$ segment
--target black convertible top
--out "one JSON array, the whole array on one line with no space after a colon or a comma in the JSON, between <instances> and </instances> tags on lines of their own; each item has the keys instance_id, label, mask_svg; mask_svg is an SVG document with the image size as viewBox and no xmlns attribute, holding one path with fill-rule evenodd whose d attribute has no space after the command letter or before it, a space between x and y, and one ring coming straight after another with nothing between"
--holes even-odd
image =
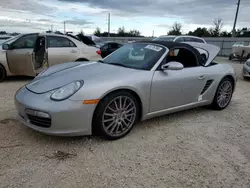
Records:
<instances>
[{"instance_id":1,"label":"black convertible top","mask_svg":"<svg viewBox=\"0 0 250 188\"><path fill-rule=\"evenodd\" d=\"M136 41L135 44L136 42L141 43L148 43L157 44L167 47L170 51L173 48L185 48L189 50L195 54L197 58L199 64L202 65L204 64L203 59L202 59L200 54L198 50L189 44L185 43L174 42L170 41L155 41L146 40L142 41Z\"/></svg>"}]
</instances>

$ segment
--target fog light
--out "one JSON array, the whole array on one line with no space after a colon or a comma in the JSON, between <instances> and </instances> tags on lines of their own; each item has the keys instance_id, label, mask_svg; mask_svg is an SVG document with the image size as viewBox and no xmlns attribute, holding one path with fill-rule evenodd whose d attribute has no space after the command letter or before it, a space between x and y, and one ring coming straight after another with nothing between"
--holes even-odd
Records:
<instances>
[{"instance_id":1,"label":"fog light","mask_svg":"<svg viewBox=\"0 0 250 188\"><path fill-rule=\"evenodd\" d=\"M39 117L44 118L48 118L49 120L50 116L48 113L47 113L39 111L28 109L25 110L28 115L36 116Z\"/></svg>"}]
</instances>

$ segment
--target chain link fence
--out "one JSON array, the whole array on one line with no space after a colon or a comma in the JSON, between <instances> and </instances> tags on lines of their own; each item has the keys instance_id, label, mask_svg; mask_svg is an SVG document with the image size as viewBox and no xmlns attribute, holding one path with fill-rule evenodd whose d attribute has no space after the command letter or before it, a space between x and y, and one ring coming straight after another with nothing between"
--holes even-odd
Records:
<instances>
[{"instance_id":1,"label":"chain link fence","mask_svg":"<svg viewBox=\"0 0 250 188\"><path fill-rule=\"evenodd\" d=\"M232 52L232 45L236 42L240 42L240 41L244 42L245 41L250 42L250 38L239 38L241 37L235 38L231 38L221 37L223 38L217 37L211 37L207 38L203 38L205 39L207 43L214 45L215 45L221 48L219 55L220 56L229 56ZM148 37L101 37L106 41L113 41L122 43L126 43L130 41L136 41L141 40L139 41L146 40L151 40L154 38Z\"/></svg>"}]
</instances>

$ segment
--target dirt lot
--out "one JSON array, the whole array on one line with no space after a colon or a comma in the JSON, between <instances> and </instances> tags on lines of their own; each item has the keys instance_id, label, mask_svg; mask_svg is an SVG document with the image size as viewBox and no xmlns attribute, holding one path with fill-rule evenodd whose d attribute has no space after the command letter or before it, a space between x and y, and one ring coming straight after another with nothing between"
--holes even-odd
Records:
<instances>
[{"instance_id":1,"label":"dirt lot","mask_svg":"<svg viewBox=\"0 0 250 188\"><path fill-rule=\"evenodd\" d=\"M13 78L4 83L0 83L0 187L59 187L85 187L131 187L160 187L164 188L171 187L214 187L235 187L250 188L250 81L244 81L240 76L242 64L231 63L236 69L238 76L238 84L230 106L226 109L220 112L202 108L182 112L150 120L137 125L127 137L113 142L102 140L96 137L63 138L47 136L33 131L20 124L16 119L16 114L13 101L14 92L28 81L24 78ZM225 62L226 60L218 59Z\"/></svg>"}]
</instances>

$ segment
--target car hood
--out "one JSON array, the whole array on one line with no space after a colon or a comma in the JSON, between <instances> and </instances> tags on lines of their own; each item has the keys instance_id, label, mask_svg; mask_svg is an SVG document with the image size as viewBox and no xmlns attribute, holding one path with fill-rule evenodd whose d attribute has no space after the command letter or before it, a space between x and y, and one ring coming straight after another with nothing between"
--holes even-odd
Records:
<instances>
[{"instance_id":1,"label":"car hood","mask_svg":"<svg viewBox=\"0 0 250 188\"><path fill-rule=\"evenodd\" d=\"M35 93L40 94L48 92L57 89L74 81L81 80L85 81L83 83L90 82L94 84L102 82L106 80L113 81L117 80L117 78L127 77L127 75L143 70L132 69L113 65L111 65L98 62L89 62L87 63L65 63L58 66L53 66L48 69L41 75L36 78L26 85L27 89Z\"/></svg>"}]
</instances>

